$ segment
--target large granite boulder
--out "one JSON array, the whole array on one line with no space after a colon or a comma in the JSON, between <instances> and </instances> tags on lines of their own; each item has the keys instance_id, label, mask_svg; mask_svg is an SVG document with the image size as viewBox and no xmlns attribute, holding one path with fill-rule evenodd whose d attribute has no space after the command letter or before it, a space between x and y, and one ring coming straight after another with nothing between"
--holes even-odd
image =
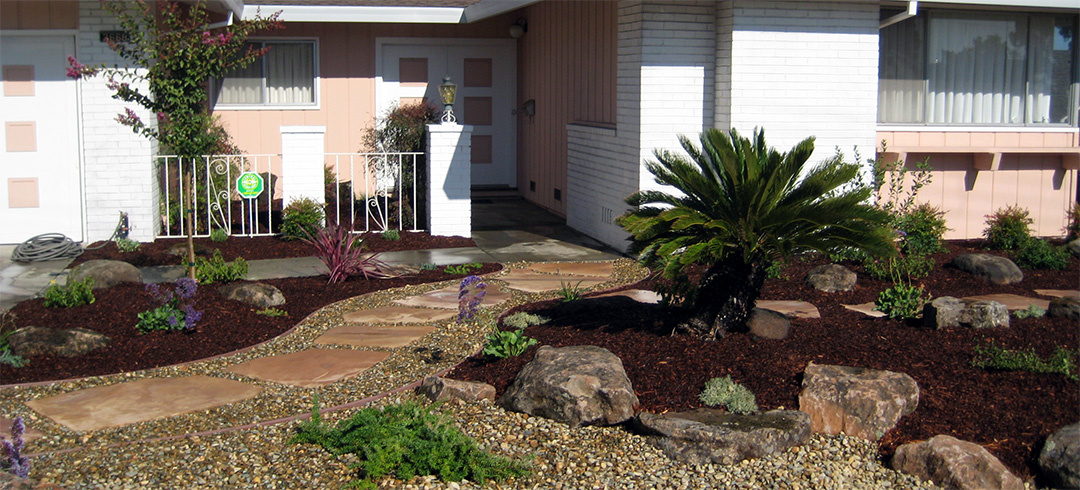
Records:
<instances>
[{"instance_id":1,"label":"large granite boulder","mask_svg":"<svg viewBox=\"0 0 1080 490\"><path fill-rule=\"evenodd\" d=\"M1024 274L1014 262L1007 258L989 254L966 253L955 256L951 263L959 269L984 279L996 285L1003 285L1021 282Z\"/></svg>"},{"instance_id":2,"label":"large granite boulder","mask_svg":"<svg viewBox=\"0 0 1080 490\"><path fill-rule=\"evenodd\" d=\"M1060 428L1048 437L1038 457L1038 466L1044 483L1055 488L1080 488L1080 422Z\"/></svg>"},{"instance_id":3,"label":"large granite boulder","mask_svg":"<svg viewBox=\"0 0 1080 490\"><path fill-rule=\"evenodd\" d=\"M789 336L791 329L791 324L789 319L781 313L771 310L760 308L753 308L747 323L750 333L760 338L771 339L783 339Z\"/></svg>"},{"instance_id":4,"label":"large granite boulder","mask_svg":"<svg viewBox=\"0 0 1080 490\"><path fill-rule=\"evenodd\" d=\"M126 262L111 260L91 260L81 264L73 269L67 276L67 285L81 281L90 276L94 279L93 289L109 288L123 282L143 283L142 273L136 267Z\"/></svg>"},{"instance_id":5,"label":"large granite boulder","mask_svg":"<svg viewBox=\"0 0 1080 490\"><path fill-rule=\"evenodd\" d=\"M58 329L29 326L15 330L7 339L12 352L17 355L25 357L29 356L46 355L69 357L79 356L93 350L106 346L110 341L109 337L97 332L83 328L63 329Z\"/></svg>"},{"instance_id":6,"label":"large granite boulder","mask_svg":"<svg viewBox=\"0 0 1080 490\"><path fill-rule=\"evenodd\" d=\"M250 304L262 308L267 308L280 305L285 304L286 300L282 292L274 286L262 283L252 283L231 283L218 288L218 292L225 298Z\"/></svg>"},{"instance_id":7,"label":"large granite boulder","mask_svg":"<svg viewBox=\"0 0 1080 490\"><path fill-rule=\"evenodd\" d=\"M855 286L857 278L856 274L842 265L834 264L826 264L811 269L807 274L807 282L816 289L825 292L851 291Z\"/></svg>"},{"instance_id":8,"label":"large granite boulder","mask_svg":"<svg viewBox=\"0 0 1080 490\"><path fill-rule=\"evenodd\" d=\"M828 434L844 434L877 442L888 430L894 427L902 416L912 413L918 404L919 389L913 378L902 373L854 367L815 364L810 362L805 371L799 401L800 410L809 414L814 432Z\"/></svg>"},{"instance_id":9,"label":"large granite boulder","mask_svg":"<svg viewBox=\"0 0 1080 490\"><path fill-rule=\"evenodd\" d=\"M929 440L901 445L896 451L892 461L892 466L895 470L912 475L922 480L929 480L947 490L1023 490L1025 486L1022 480L1014 475L995 457L980 445L958 439L945 435L937 435Z\"/></svg>"},{"instance_id":10,"label":"large granite boulder","mask_svg":"<svg viewBox=\"0 0 1080 490\"><path fill-rule=\"evenodd\" d=\"M1080 321L1080 299L1073 297L1061 297L1051 300L1047 314L1052 317L1063 317L1075 321Z\"/></svg>"},{"instance_id":11,"label":"large granite boulder","mask_svg":"<svg viewBox=\"0 0 1080 490\"><path fill-rule=\"evenodd\" d=\"M524 366L497 403L505 408L562 422L574 427L586 425L612 425L626 421L634 415L633 408L638 401L620 359L608 350L594 346L572 346L560 348L542 346L537 351L533 360Z\"/></svg>"},{"instance_id":12,"label":"large granite boulder","mask_svg":"<svg viewBox=\"0 0 1080 490\"><path fill-rule=\"evenodd\" d=\"M923 316L923 323L927 326L939 329L952 327L963 326L978 328L1009 327L1010 323L1010 316L1006 305L995 301L961 299L949 296L944 296L935 299L931 302L924 305Z\"/></svg>"},{"instance_id":13,"label":"large granite boulder","mask_svg":"<svg viewBox=\"0 0 1080 490\"><path fill-rule=\"evenodd\" d=\"M694 411L662 414L640 413L635 417L634 424L639 431L650 436L650 442L660 448L671 458L690 464L705 464L709 463L731 465L746 459L762 457L783 451L794 446L804 444L811 436L810 418L806 413L798 411L774 410L760 414L742 415L715 409L702 408Z\"/></svg>"},{"instance_id":14,"label":"large granite boulder","mask_svg":"<svg viewBox=\"0 0 1080 490\"><path fill-rule=\"evenodd\" d=\"M426 397L431 401L436 402L450 400L460 400L468 402L476 402L483 399L494 401L496 393L494 386L484 383L463 381L432 376L424 379L415 392Z\"/></svg>"}]
</instances>

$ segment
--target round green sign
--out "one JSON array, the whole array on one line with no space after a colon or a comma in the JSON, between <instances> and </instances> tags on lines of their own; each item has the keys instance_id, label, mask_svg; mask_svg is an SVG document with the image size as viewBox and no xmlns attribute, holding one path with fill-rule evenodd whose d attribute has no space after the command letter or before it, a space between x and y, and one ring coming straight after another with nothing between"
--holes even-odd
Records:
<instances>
[{"instance_id":1,"label":"round green sign","mask_svg":"<svg viewBox=\"0 0 1080 490\"><path fill-rule=\"evenodd\" d=\"M253 199L259 196L264 191L264 180L257 172L243 172L238 178L236 182L236 188L239 195L246 199Z\"/></svg>"}]
</instances>

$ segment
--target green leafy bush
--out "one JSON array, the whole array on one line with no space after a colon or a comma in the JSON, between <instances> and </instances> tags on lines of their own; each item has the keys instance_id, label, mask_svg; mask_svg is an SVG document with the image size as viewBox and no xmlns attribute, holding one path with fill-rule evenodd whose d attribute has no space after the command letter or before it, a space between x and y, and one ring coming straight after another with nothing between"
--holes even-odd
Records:
<instances>
[{"instance_id":1,"label":"green leafy bush","mask_svg":"<svg viewBox=\"0 0 1080 490\"><path fill-rule=\"evenodd\" d=\"M783 260L774 260L766 269L766 277L771 279L775 279L786 278L784 271L786 265Z\"/></svg>"},{"instance_id":2,"label":"green leafy bush","mask_svg":"<svg viewBox=\"0 0 1080 490\"><path fill-rule=\"evenodd\" d=\"M211 231L210 235L210 239L214 242L225 242L228 240L229 236L228 232L222 228L216 228Z\"/></svg>"},{"instance_id":3,"label":"green leafy bush","mask_svg":"<svg viewBox=\"0 0 1080 490\"><path fill-rule=\"evenodd\" d=\"M522 355L530 346L538 344L537 340L524 335L523 329L519 329L514 331L503 331L499 330L487 335L487 344L483 349L482 354L502 359Z\"/></svg>"},{"instance_id":4,"label":"green leafy bush","mask_svg":"<svg viewBox=\"0 0 1080 490\"><path fill-rule=\"evenodd\" d=\"M381 235L382 239L389 241L397 241L401 239L401 236L399 231L395 229L385 230Z\"/></svg>"},{"instance_id":5,"label":"green leafy bush","mask_svg":"<svg viewBox=\"0 0 1080 490\"><path fill-rule=\"evenodd\" d=\"M1013 312L1014 316L1019 319L1032 318L1041 318L1046 314L1046 310L1034 304L1030 304L1028 308L1021 310L1017 310Z\"/></svg>"},{"instance_id":6,"label":"green leafy bush","mask_svg":"<svg viewBox=\"0 0 1080 490\"><path fill-rule=\"evenodd\" d=\"M283 240L300 239L313 234L323 226L325 215L322 203L310 198L305 197L293 201L283 209L281 231Z\"/></svg>"},{"instance_id":7,"label":"green leafy bush","mask_svg":"<svg viewBox=\"0 0 1080 490\"><path fill-rule=\"evenodd\" d=\"M984 231L984 236L986 240L986 246L991 249L1002 250L1013 250L1018 248L1030 238L1031 231L1029 225L1034 222L1030 217L1027 209L1011 205L1004 208L1000 208L992 214L986 216L987 227Z\"/></svg>"},{"instance_id":8,"label":"green leafy bush","mask_svg":"<svg viewBox=\"0 0 1080 490\"><path fill-rule=\"evenodd\" d=\"M529 326L538 325L546 323L551 319L542 316L524 312L518 312L507 316L502 319L503 325L519 329L523 329Z\"/></svg>"},{"instance_id":9,"label":"green leafy bush","mask_svg":"<svg viewBox=\"0 0 1080 490\"><path fill-rule=\"evenodd\" d=\"M80 281L76 281L65 286L60 286L54 282L46 289L44 297L44 305L47 307L60 307L69 308L94 303L96 299L92 291L94 280L91 276Z\"/></svg>"},{"instance_id":10,"label":"green leafy bush","mask_svg":"<svg viewBox=\"0 0 1080 490\"><path fill-rule=\"evenodd\" d=\"M262 315L270 317L279 317L288 316L288 312L286 311L271 307L269 307L264 309L256 311L256 314Z\"/></svg>"},{"instance_id":11,"label":"green leafy bush","mask_svg":"<svg viewBox=\"0 0 1080 490\"><path fill-rule=\"evenodd\" d=\"M413 402L391 405L381 408L363 408L333 428L326 427L318 413L319 407L317 401L310 421L300 423L299 432L289 440L290 444L317 444L335 456L347 454L355 455L357 462L351 465L359 470L360 479L355 485L360 488L376 488L375 481L388 475L405 481L415 476L433 475L446 482L455 482L467 479L482 485L489 480L499 481L528 474L528 467L526 463L488 454L455 426L451 418L445 414L436 413Z\"/></svg>"},{"instance_id":12,"label":"green leafy bush","mask_svg":"<svg viewBox=\"0 0 1080 490\"><path fill-rule=\"evenodd\" d=\"M1020 350L1005 349L991 342L985 345L976 345L974 349L975 355L971 362L973 366L985 369L992 369L1010 371L1025 371L1035 373L1047 373L1062 374L1074 381L1078 381L1076 358L1078 353L1061 347L1057 348L1045 361L1032 349Z\"/></svg>"},{"instance_id":13,"label":"green leafy bush","mask_svg":"<svg viewBox=\"0 0 1080 490\"><path fill-rule=\"evenodd\" d=\"M748 389L740 384L734 382L730 376L721 377L713 378L707 381L704 389L699 396L700 400L707 405L712 406L722 405L730 412L742 414L749 414L759 410L754 394Z\"/></svg>"},{"instance_id":14,"label":"green leafy bush","mask_svg":"<svg viewBox=\"0 0 1080 490\"><path fill-rule=\"evenodd\" d=\"M158 307L138 314L138 322L135 327L142 333L146 333L159 330L168 331L194 331L196 324L203 314L194 308L197 285L194 280L185 277L177 280L174 288L164 290L157 284L147 284L144 289L159 305Z\"/></svg>"},{"instance_id":15,"label":"green leafy bush","mask_svg":"<svg viewBox=\"0 0 1080 490\"><path fill-rule=\"evenodd\" d=\"M1066 248L1052 245L1045 240L1036 238L1029 238L1021 244L1015 256L1017 265L1028 269L1051 270L1062 270L1068 267L1070 259L1070 253Z\"/></svg>"},{"instance_id":16,"label":"green leafy bush","mask_svg":"<svg viewBox=\"0 0 1080 490\"><path fill-rule=\"evenodd\" d=\"M239 257L232 262L226 262L222 256L220 250L215 250L213 254L209 259L202 257L197 258L195 264L195 274L198 282L204 284L210 284L216 282L221 282L226 283L242 279L247 274L248 268L248 264L244 259Z\"/></svg>"},{"instance_id":17,"label":"green leafy bush","mask_svg":"<svg viewBox=\"0 0 1080 490\"><path fill-rule=\"evenodd\" d=\"M938 208L927 203L923 203L910 208L907 212L897 216L892 223L895 229L902 233L901 249L905 254L916 255L926 255L946 251L940 240L948 229L944 217L944 212Z\"/></svg>"},{"instance_id":18,"label":"green leafy bush","mask_svg":"<svg viewBox=\"0 0 1080 490\"><path fill-rule=\"evenodd\" d=\"M141 245L138 241L126 238L117 238L114 242L121 253L129 253L137 251Z\"/></svg>"},{"instance_id":19,"label":"green leafy bush","mask_svg":"<svg viewBox=\"0 0 1080 490\"><path fill-rule=\"evenodd\" d=\"M897 277L907 279L925 277L933 270L934 262L931 257L920 255L902 255L884 259L872 259L864 262L864 268L868 275L878 280L892 280Z\"/></svg>"},{"instance_id":20,"label":"green leafy bush","mask_svg":"<svg viewBox=\"0 0 1080 490\"><path fill-rule=\"evenodd\" d=\"M469 275L474 271L482 268L482 264L474 262L463 264L445 266L444 272L448 274L463 275Z\"/></svg>"},{"instance_id":21,"label":"green leafy bush","mask_svg":"<svg viewBox=\"0 0 1080 490\"><path fill-rule=\"evenodd\" d=\"M874 309L885 313L889 318L898 319L905 319L916 318L922 311L924 305L929 298L924 294L924 290L921 285L917 287L902 281L897 281L893 286L881 292L875 302Z\"/></svg>"}]
</instances>

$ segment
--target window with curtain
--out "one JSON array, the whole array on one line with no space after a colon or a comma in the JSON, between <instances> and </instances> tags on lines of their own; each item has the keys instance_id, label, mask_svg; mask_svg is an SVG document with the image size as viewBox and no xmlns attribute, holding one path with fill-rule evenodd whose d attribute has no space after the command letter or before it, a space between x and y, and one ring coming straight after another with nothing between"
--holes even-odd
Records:
<instances>
[{"instance_id":1,"label":"window with curtain","mask_svg":"<svg viewBox=\"0 0 1080 490\"><path fill-rule=\"evenodd\" d=\"M967 125L1077 125L1076 16L1028 14L932 11L928 14L882 28L880 35L878 123L888 124Z\"/></svg>"},{"instance_id":2,"label":"window with curtain","mask_svg":"<svg viewBox=\"0 0 1080 490\"><path fill-rule=\"evenodd\" d=\"M315 81L316 77L315 60L315 41L258 41L247 44L257 49L269 48L267 54L244 69L232 71L220 83L215 103L222 105L271 106L296 106L315 105Z\"/></svg>"}]
</instances>

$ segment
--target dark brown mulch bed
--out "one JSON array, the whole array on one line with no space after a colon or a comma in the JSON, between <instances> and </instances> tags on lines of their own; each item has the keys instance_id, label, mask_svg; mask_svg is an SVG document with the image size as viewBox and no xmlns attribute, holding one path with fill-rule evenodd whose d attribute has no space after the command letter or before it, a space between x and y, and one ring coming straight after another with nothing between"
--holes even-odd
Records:
<instances>
[{"instance_id":1,"label":"dark brown mulch bed","mask_svg":"<svg viewBox=\"0 0 1080 490\"><path fill-rule=\"evenodd\" d=\"M220 250L225 259L231 261L238 257L250 260L312 256L314 252L313 247L299 240L285 241L278 237L264 236L262 237L232 237L224 242L215 242L207 238L195 238L196 250L201 246ZM186 238L170 238L142 244L136 252L121 253L114 244L108 243L98 249L88 249L73 261L72 267L89 260L101 259L126 261L138 267L182 264L186 258L165 253L176 245L186 245ZM392 241L383 239L380 233L361 233L366 250L373 252L381 252L444 248L471 247L476 245L472 239L458 236L449 237L433 236L426 232L400 232L400 240ZM89 247L101 246L104 242L96 242Z\"/></svg>"},{"instance_id":2,"label":"dark brown mulch bed","mask_svg":"<svg viewBox=\"0 0 1080 490\"><path fill-rule=\"evenodd\" d=\"M1061 345L1075 352L1078 347L1078 326L1064 319L1011 319L1011 328L974 331L963 327L938 331L913 323L867 317L840 306L870 302L889 284L869 278L858 265L846 264L860 274L855 291L833 294L818 292L804 282L807 270L826 261L818 256L808 261L795 261L783 270L788 279L768 280L761 299L806 300L818 306L822 319L794 319L792 336L783 340L760 340L746 334L731 334L718 342L703 342L684 334L670 335L677 320L658 306L640 304L624 298L597 299L566 303L554 301L517 307L552 318L551 323L527 328L526 334L550 346L597 345L609 349L621 359L640 399L639 409L652 412L692 409L703 405L697 398L708 378L729 375L750 389L763 409L797 408L802 372L809 362L857 366L903 372L912 376L920 386L919 408L882 439L881 452L888 458L900 444L945 433L984 445L1020 476L1027 477L1047 435L1062 426L1080 420L1080 385L1061 375L1018 372L990 372L971 366L975 345L989 340L1008 348L1033 350L1045 357ZM1008 293L1037 297L1033 289L1076 289L1080 262L1073 258L1068 271L1025 271L1025 280L1019 285L993 286L945 264L959 252L978 251L973 243L952 243L948 254L937 254L934 274L920 281L933 296ZM492 383L501 394L538 347L533 347L520 357L496 361L473 357L457 367L450 377ZM652 288L656 282L649 280L631 287Z\"/></svg>"},{"instance_id":3,"label":"dark brown mulch bed","mask_svg":"<svg viewBox=\"0 0 1080 490\"><path fill-rule=\"evenodd\" d=\"M204 313L194 333L177 333L156 332L141 335L134 327L138 320L137 314L158 306L139 284L124 284L108 289L95 290L96 303L73 308L50 308L43 305L44 299L25 300L11 310L17 327L38 326L53 328L88 328L111 337L109 346L78 357L32 356L28 366L16 369L6 365L0 366L0 380L5 384L55 380L132 371L192 361L230 352L271 339L290 329L312 312L333 302L375 291L408 285L462 278L436 269L396 279L372 280L352 278L342 283L327 286L325 276L261 281L280 288L288 302L277 308L289 312L287 317L271 317L254 313L259 309L247 304L225 299L216 293L217 284L200 288L196 297L196 308ZM474 274L490 273L501 269L501 265L490 263Z\"/></svg>"}]
</instances>

